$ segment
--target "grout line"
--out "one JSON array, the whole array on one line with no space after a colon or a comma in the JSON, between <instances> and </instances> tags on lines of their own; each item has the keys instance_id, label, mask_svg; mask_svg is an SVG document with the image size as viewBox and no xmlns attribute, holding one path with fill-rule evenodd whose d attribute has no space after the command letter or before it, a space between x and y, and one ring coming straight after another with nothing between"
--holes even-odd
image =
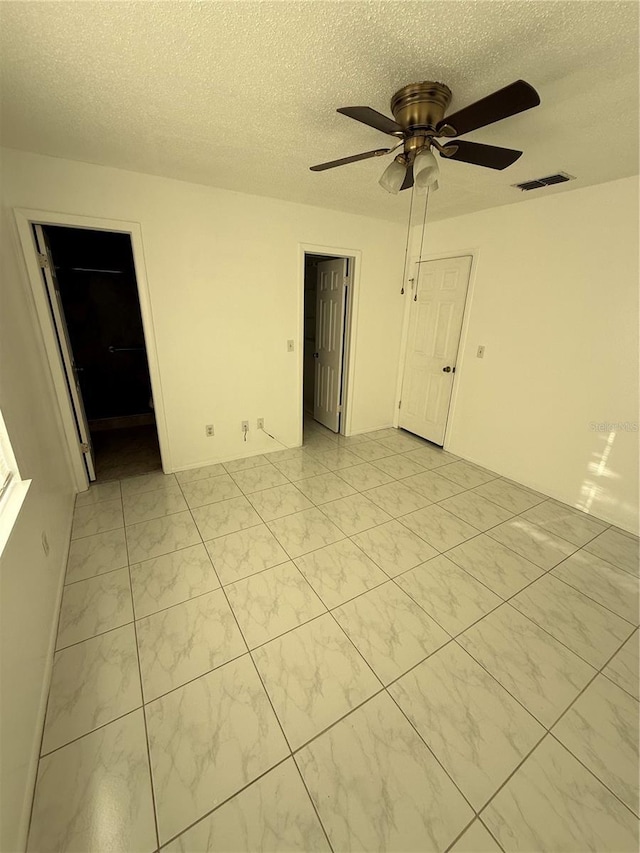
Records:
<instances>
[{"instance_id":1,"label":"grout line","mask_svg":"<svg viewBox=\"0 0 640 853\"><path fill-rule=\"evenodd\" d=\"M120 720L137 712L143 710L143 705L142 704L130 709L87 731L85 731L62 744L52 749L46 753L40 756L40 760L50 756L64 749L74 743L88 737L97 732Z\"/></svg>"}]
</instances>

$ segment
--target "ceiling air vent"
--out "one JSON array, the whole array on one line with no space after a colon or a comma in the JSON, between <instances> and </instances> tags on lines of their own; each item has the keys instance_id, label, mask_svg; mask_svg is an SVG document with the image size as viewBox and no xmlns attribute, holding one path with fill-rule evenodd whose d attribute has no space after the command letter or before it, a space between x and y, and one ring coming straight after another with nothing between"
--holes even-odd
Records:
<instances>
[{"instance_id":1,"label":"ceiling air vent","mask_svg":"<svg viewBox=\"0 0 640 853\"><path fill-rule=\"evenodd\" d=\"M536 179L512 185L516 188L526 191L532 190L565 182L575 179L575 176L572 176L564 172L560 172L549 176Z\"/></svg>"}]
</instances>

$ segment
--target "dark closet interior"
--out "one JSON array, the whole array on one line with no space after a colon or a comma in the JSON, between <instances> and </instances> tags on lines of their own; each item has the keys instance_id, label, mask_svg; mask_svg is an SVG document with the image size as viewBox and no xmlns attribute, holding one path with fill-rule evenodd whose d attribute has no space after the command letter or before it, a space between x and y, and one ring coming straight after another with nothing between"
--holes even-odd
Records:
<instances>
[{"instance_id":1,"label":"dark closet interior","mask_svg":"<svg viewBox=\"0 0 640 853\"><path fill-rule=\"evenodd\" d=\"M44 226L55 270L94 451L97 480L104 480L161 469L161 465L148 364L130 235L120 233L54 226Z\"/></svg>"}]
</instances>

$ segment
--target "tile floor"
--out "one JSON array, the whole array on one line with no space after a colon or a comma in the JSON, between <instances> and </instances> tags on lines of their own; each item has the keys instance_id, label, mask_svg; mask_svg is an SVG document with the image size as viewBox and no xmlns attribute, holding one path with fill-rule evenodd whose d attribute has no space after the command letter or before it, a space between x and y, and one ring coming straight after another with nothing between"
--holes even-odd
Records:
<instances>
[{"instance_id":1,"label":"tile floor","mask_svg":"<svg viewBox=\"0 0 640 853\"><path fill-rule=\"evenodd\" d=\"M345 440L312 423L303 447L166 476L158 473L98 485L78 497L29 840L30 851L390 851L520 851L617 853L638 850L638 539L451 455L408 434L390 429Z\"/></svg>"}]
</instances>

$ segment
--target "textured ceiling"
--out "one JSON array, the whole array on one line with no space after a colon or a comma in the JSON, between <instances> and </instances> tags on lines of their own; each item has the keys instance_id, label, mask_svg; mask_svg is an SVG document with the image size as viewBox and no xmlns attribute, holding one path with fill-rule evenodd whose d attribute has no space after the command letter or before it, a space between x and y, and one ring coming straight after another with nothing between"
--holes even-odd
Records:
<instances>
[{"instance_id":1,"label":"textured ceiling","mask_svg":"<svg viewBox=\"0 0 640 853\"><path fill-rule=\"evenodd\" d=\"M376 184L387 161L380 158L323 173L308 172L311 164L384 146L392 139L334 112L341 105L369 105L387 114L390 96L405 83L428 79L443 81L454 91L450 112L521 77L531 82L541 94L542 106L464 138L524 149L525 155L504 173L441 160L442 179L430 207L430 216L441 218L522 200L523 195L510 184L563 170L579 178L574 183L530 193L531 198L627 176L638 172L638 5L634 2L538 2L534 0L495 2L387 0L383 2L193 2L1 2L2 141L5 146L391 219L406 219L409 192L392 198Z\"/></svg>"}]
</instances>

